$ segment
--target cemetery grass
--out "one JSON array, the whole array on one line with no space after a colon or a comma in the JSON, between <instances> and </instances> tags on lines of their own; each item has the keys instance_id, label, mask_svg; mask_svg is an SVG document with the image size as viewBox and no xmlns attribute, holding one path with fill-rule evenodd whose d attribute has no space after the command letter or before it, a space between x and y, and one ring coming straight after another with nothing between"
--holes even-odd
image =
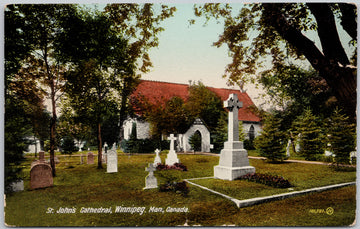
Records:
<instances>
[{"instance_id":1,"label":"cemetery grass","mask_svg":"<svg viewBox=\"0 0 360 229\"><path fill-rule=\"evenodd\" d=\"M131 155L119 154L119 160L118 173L106 174L106 164L103 169L96 169L96 159L93 165L79 164L79 157L69 157L61 161L57 166L57 176L54 180L54 186L47 189L29 190L29 170L32 159L28 159L23 163L25 191L6 195L5 220L6 225L27 226L172 226L188 224L193 225L213 226L226 225L251 226L343 226L352 224L355 218L356 200L356 190L354 186L267 203L250 207L239 209L229 200L188 184L190 193L186 196L170 192L160 192L156 190L144 190L145 167L153 161L154 155ZM356 172L338 172L326 166L291 163L279 164L268 164L261 160L250 160L250 164L256 167L256 172L281 175L290 180L296 190L333 184L355 181ZM231 182L212 179L192 181L236 198L243 199L280 193L290 191L245 181L235 181ZM198 177L213 177L213 166L218 165L218 157L195 155L179 155L180 161L187 166L188 172L174 171L155 171L156 175L160 184L168 180L179 180ZM102 214L80 213L81 207L112 207L113 213L116 206L131 207L146 207L145 212L141 215L137 213L122 213ZM165 208L169 207L185 207L189 208L189 213L153 213L147 212L151 206ZM76 208L76 214L47 214L46 211L50 208L57 210L61 207ZM331 206L335 213L331 215L326 214L322 211L314 211L313 209L326 209ZM162 152L161 157L165 161L166 155Z\"/></svg>"}]
</instances>

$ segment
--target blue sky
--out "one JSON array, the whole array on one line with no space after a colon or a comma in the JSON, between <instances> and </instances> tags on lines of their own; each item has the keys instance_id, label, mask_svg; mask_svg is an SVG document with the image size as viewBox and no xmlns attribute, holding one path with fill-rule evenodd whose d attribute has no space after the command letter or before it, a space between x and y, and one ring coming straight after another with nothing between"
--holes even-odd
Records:
<instances>
[{"instance_id":1,"label":"blue sky","mask_svg":"<svg viewBox=\"0 0 360 229\"><path fill-rule=\"evenodd\" d=\"M149 54L153 64L153 67L148 74L142 74L142 78L153 80L187 84L189 80L196 81L202 81L205 85L214 87L227 88L227 80L222 78L227 64L231 63L231 59L228 55L228 50L226 44L219 48L212 46L213 42L217 41L219 36L223 31L223 23L218 23L214 20L210 21L207 26L203 26L205 19L195 17L193 9L193 4L190 0L186 3L181 3L175 4L177 10L173 17L165 20L161 25L166 29L159 36L159 46L150 50ZM244 88L257 106L264 102L262 99L257 99L259 93L264 91L256 89L254 85L250 84L246 84ZM81 1L76 3L85 4L92 4L97 3L99 9L103 8L106 2L97 0L89 0L86 2ZM55 0L51 1L39 1L39 3L51 3L68 2L64 0ZM317 38L310 33L310 37L320 46ZM189 25L189 19L196 19L195 25ZM27 3L34 2L30 0L21 0L21 2ZM341 36L344 35L348 37L345 32L341 31ZM348 48L347 43L343 47ZM94 5L87 5L93 8ZM238 87L230 87L232 88L239 89ZM242 4L237 4L238 8ZM161 3L154 0L155 3ZM168 0L165 4L169 4Z\"/></svg>"},{"instance_id":2,"label":"blue sky","mask_svg":"<svg viewBox=\"0 0 360 229\"><path fill-rule=\"evenodd\" d=\"M195 25L189 25L189 19L195 19L192 8L194 4L176 4L177 10L172 18L166 20L163 24L165 30L160 35L160 43L158 47L151 50L150 54L154 67L149 74L144 75L144 78L148 79L186 83L190 80L202 80L203 83L209 86L222 87L226 87L226 80L221 77L224 72L225 67L231 60L227 55L227 47L217 48L211 45L217 40L223 29L223 25L210 22L208 26L203 26L204 22L204 18L197 18Z\"/></svg>"},{"instance_id":3,"label":"blue sky","mask_svg":"<svg viewBox=\"0 0 360 229\"><path fill-rule=\"evenodd\" d=\"M204 27L205 18L198 18L194 15L193 4L189 3L175 4L177 10L172 18L167 19L161 25L166 29L159 35L159 46L150 50L150 57L154 66L149 73L141 75L143 79L155 80L160 81L189 84L189 80L202 82L207 86L222 88L232 88L239 89L239 87L231 87L227 86L227 79L222 78L227 64L231 63L231 59L228 55L228 50L226 44L218 48L212 45L219 37L223 31L223 23L218 23L214 20L209 21ZM264 101L260 99L257 99L258 95L262 90L257 89L251 84L247 84L244 88L252 99L258 105ZM196 23L193 25L188 24L190 19L196 19Z\"/></svg>"}]
</instances>

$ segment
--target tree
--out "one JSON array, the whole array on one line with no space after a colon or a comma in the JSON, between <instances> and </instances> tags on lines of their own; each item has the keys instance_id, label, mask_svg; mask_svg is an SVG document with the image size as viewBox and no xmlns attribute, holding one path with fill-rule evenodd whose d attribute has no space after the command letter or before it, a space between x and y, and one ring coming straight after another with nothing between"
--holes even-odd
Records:
<instances>
[{"instance_id":1,"label":"tree","mask_svg":"<svg viewBox=\"0 0 360 229\"><path fill-rule=\"evenodd\" d=\"M6 192L11 191L9 186L12 182L17 181L23 177L19 176L22 169L19 166L23 159L23 153L27 148L30 142L28 138L31 136L32 132L31 117L27 114L26 109L27 107L23 100L18 99L12 95L8 95L6 98L5 107L5 126L4 124L5 137L4 141L5 147L5 189Z\"/></svg>"},{"instance_id":2,"label":"tree","mask_svg":"<svg viewBox=\"0 0 360 229\"><path fill-rule=\"evenodd\" d=\"M65 29L60 36L61 40L58 44L59 48L59 53L62 57L62 61L70 64L71 70L66 74L67 83L66 88L68 96L71 100L71 105L76 112L77 116L83 116L82 120L87 119L92 123L96 124L97 134L98 158L98 168L102 168L102 161L101 163L103 141L102 136L102 126L106 118L110 116L114 111L114 104L116 111L121 103L119 96L124 89L125 79L132 77L136 79L134 72L135 65L130 56L127 41L120 37L117 31L114 30L111 22L106 15L100 12L95 12L94 14L80 13L71 21L66 21ZM125 84L131 86L135 84ZM125 89L131 91L132 89Z\"/></svg>"},{"instance_id":3,"label":"tree","mask_svg":"<svg viewBox=\"0 0 360 229\"><path fill-rule=\"evenodd\" d=\"M133 122L132 125L131 134L129 139L127 143L127 149L128 149L130 153L136 153L140 152L138 151L137 132L137 127L136 122Z\"/></svg>"},{"instance_id":4,"label":"tree","mask_svg":"<svg viewBox=\"0 0 360 229\"><path fill-rule=\"evenodd\" d=\"M320 122L319 118L314 115L309 108L304 111L302 115L297 118L294 122L294 127L295 133L301 133L300 144L301 149L300 154L305 157L306 160L317 160L319 155L322 155L324 152L323 136L322 132L323 132Z\"/></svg>"},{"instance_id":5,"label":"tree","mask_svg":"<svg viewBox=\"0 0 360 229\"><path fill-rule=\"evenodd\" d=\"M355 4L337 3L265 3L261 4L251 4L241 7L238 14L232 13L232 7L228 4L205 4L194 9L197 16L205 15L208 20L213 17L218 19L224 17L224 32L214 44L219 47L223 44L227 44L232 58L232 63L227 66L225 74L231 83L235 83L242 87L244 82L256 75L256 70L265 67L264 58L271 58L273 72L277 71L278 66L283 66L287 63L307 59L309 64L318 72L332 90L339 103L350 117L355 117L356 101L356 67L356 31L357 27L356 18L356 8ZM352 39L350 43L353 48L353 53L348 56L345 51L342 42L345 38L339 36L336 24L337 20ZM315 31L321 42L321 49L309 38L304 34L310 30Z\"/></svg>"},{"instance_id":6,"label":"tree","mask_svg":"<svg viewBox=\"0 0 360 229\"><path fill-rule=\"evenodd\" d=\"M286 134L281 128L281 120L273 114L269 114L265 119L263 129L260 136L259 136L254 140L255 148L259 151L261 156L265 157L272 162L283 161L286 157L285 150L286 138Z\"/></svg>"},{"instance_id":7,"label":"tree","mask_svg":"<svg viewBox=\"0 0 360 229\"><path fill-rule=\"evenodd\" d=\"M331 117L326 120L326 135L327 133L326 143L330 143L330 148L329 150L335 154L335 159L336 163L348 164L349 162L350 152L355 150L355 144L356 138L355 125L349 121L349 119L346 115L342 114L342 110L337 109L332 113Z\"/></svg>"},{"instance_id":8,"label":"tree","mask_svg":"<svg viewBox=\"0 0 360 229\"><path fill-rule=\"evenodd\" d=\"M185 108L184 101L180 97L174 96L168 100L164 99L160 101L154 103L150 103L148 99L144 98L140 100L133 101L139 108L140 112L142 112L145 119L150 123L151 133L152 137L156 139L160 139L163 134L167 135L173 133L183 133L189 125L189 120Z\"/></svg>"},{"instance_id":9,"label":"tree","mask_svg":"<svg viewBox=\"0 0 360 229\"><path fill-rule=\"evenodd\" d=\"M226 112L222 113L218 121L217 125L211 134L211 142L213 142L214 147L213 151L216 152L220 152L220 150L224 148L224 144L228 139L228 125L227 121L228 117L226 113L224 113ZM240 121L238 126L239 130L239 141L244 141L245 139L245 134L244 130L243 123L244 122Z\"/></svg>"},{"instance_id":10,"label":"tree","mask_svg":"<svg viewBox=\"0 0 360 229\"><path fill-rule=\"evenodd\" d=\"M48 88L48 97L50 98L52 111L50 125L50 161L53 176L56 176L54 154L56 142L56 122L57 118L56 107L56 101L59 95L58 92L60 91L62 84L62 77L65 71L64 67L59 64L55 57L54 43L59 32L61 30L59 21L69 17L75 12L75 5L44 5L38 4L34 5L30 4L24 5L16 5L16 13L21 16L25 26L23 31L28 33L27 38L31 37L30 39L31 43L30 48L32 51L27 60L24 66L30 70L31 69L30 74L34 75L40 83Z\"/></svg>"},{"instance_id":11,"label":"tree","mask_svg":"<svg viewBox=\"0 0 360 229\"><path fill-rule=\"evenodd\" d=\"M199 83L190 85L189 90L189 97L186 102L185 107L187 114L189 120L193 120L198 117L202 119L207 125L211 132L216 127L221 114L225 112L222 102L219 96L218 96L213 92L206 87L202 82L197 82Z\"/></svg>"},{"instance_id":12,"label":"tree","mask_svg":"<svg viewBox=\"0 0 360 229\"><path fill-rule=\"evenodd\" d=\"M190 135L189 142L189 143L194 151L201 151L201 146L202 144L201 139L201 135L199 131L196 131L191 137Z\"/></svg>"},{"instance_id":13,"label":"tree","mask_svg":"<svg viewBox=\"0 0 360 229\"><path fill-rule=\"evenodd\" d=\"M75 146L74 139L70 136L66 136L64 137L63 138L61 144L61 148L64 154L69 154L71 155L72 153L77 151L79 149Z\"/></svg>"}]
</instances>

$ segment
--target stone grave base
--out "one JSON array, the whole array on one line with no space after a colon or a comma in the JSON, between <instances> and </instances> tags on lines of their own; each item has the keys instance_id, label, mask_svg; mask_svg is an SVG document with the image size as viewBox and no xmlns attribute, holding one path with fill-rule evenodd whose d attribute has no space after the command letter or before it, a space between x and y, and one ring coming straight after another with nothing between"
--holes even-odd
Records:
<instances>
[{"instance_id":1,"label":"stone grave base","mask_svg":"<svg viewBox=\"0 0 360 229\"><path fill-rule=\"evenodd\" d=\"M166 165L170 165L170 166L175 164L176 163L180 163L180 162L175 151L170 151L168 154L166 159L165 162Z\"/></svg>"},{"instance_id":2,"label":"stone grave base","mask_svg":"<svg viewBox=\"0 0 360 229\"><path fill-rule=\"evenodd\" d=\"M228 180L234 180L234 179L249 173L255 173L255 168L249 165L249 161L247 151L243 147L243 143L238 141L233 142L225 142L224 147L221 151L219 162L219 165L214 167L214 177L219 179Z\"/></svg>"},{"instance_id":3,"label":"stone grave base","mask_svg":"<svg viewBox=\"0 0 360 229\"><path fill-rule=\"evenodd\" d=\"M230 180L230 181L234 180L234 179L247 174L250 173L255 173L255 168L252 166L233 167L227 167L219 165L214 167L214 177L219 179L226 180Z\"/></svg>"}]
</instances>

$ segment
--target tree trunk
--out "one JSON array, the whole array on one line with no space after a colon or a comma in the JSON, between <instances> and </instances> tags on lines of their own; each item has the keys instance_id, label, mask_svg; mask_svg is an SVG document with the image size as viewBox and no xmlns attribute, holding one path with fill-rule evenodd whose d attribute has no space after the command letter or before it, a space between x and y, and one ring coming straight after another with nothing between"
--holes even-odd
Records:
<instances>
[{"instance_id":1,"label":"tree trunk","mask_svg":"<svg viewBox=\"0 0 360 229\"><path fill-rule=\"evenodd\" d=\"M51 85L51 98L52 110L52 114L50 126L50 163L52 170L52 174L54 178L56 175L55 163L54 158L55 152L56 134L56 121L57 117L56 110L55 91L55 83L53 79L52 78Z\"/></svg>"},{"instance_id":2,"label":"tree trunk","mask_svg":"<svg viewBox=\"0 0 360 229\"><path fill-rule=\"evenodd\" d=\"M324 78L333 91L340 105L347 114L355 120L356 116L356 69L339 64L337 60L327 56L317 48L313 41L303 35L299 29L290 24L281 12L282 4L273 4L268 3L263 4L264 10L264 15L271 25L280 35L285 40L297 50L299 56L304 55L308 60L314 69L319 72L320 76Z\"/></svg>"},{"instance_id":3,"label":"tree trunk","mask_svg":"<svg viewBox=\"0 0 360 229\"><path fill-rule=\"evenodd\" d=\"M97 126L97 131L98 133L97 137L98 147L98 167L96 168L100 169L103 168L102 165L102 143L101 130L101 126L100 121Z\"/></svg>"}]
</instances>

